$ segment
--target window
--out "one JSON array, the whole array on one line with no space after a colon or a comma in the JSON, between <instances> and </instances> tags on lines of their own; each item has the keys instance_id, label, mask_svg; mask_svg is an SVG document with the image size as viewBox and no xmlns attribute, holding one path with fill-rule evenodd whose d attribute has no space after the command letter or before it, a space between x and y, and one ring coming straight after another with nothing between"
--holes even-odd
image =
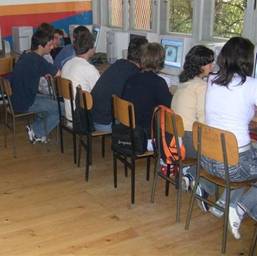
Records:
<instances>
[{"instance_id":1,"label":"window","mask_svg":"<svg viewBox=\"0 0 257 256\"><path fill-rule=\"evenodd\" d=\"M109 25L115 27L122 27L122 15L123 11L122 2L121 0L109 0Z\"/></svg>"},{"instance_id":2,"label":"window","mask_svg":"<svg viewBox=\"0 0 257 256\"><path fill-rule=\"evenodd\" d=\"M217 37L221 37L228 38L235 36L240 36L242 33L243 29L244 13L247 6L247 0L215 0L215 8L213 34L213 36Z\"/></svg>"},{"instance_id":3,"label":"window","mask_svg":"<svg viewBox=\"0 0 257 256\"><path fill-rule=\"evenodd\" d=\"M134 15L131 16L134 17L134 21L133 28L137 30L151 30L152 28L152 0L134 0L133 2L133 6L132 8L134 12Z\"/></svg>"},{"instance_id":4,"label":"window","mask_svg":"<svg viewBox=\"0 0 257 256\"><path fill-rule=\"evenodd\" d=\"M168 10L168 32L186 33L191 34L192 32L192 19L193 15L192 0L168 0L169 7Z\"/></svg>"}]
</instances>

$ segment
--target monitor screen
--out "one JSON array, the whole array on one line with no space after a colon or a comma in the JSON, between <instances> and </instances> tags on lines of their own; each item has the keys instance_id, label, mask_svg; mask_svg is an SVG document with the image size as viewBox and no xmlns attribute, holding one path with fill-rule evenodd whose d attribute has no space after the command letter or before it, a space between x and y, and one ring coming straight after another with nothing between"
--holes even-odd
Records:
<instances>
[{"instance_id":1,"label":"monitor screen","mask_svg":"<svg viewBox=\"0 0 257 256\"><path fill-rule=\"evenodd\" d=\"M146 36L144 35L139 34L135 34L131 33L130 36L130 40L137 38L141 38L146 39Z\"/></svg>"},{"instance_id":2,"label":"monitor screen","mask_svg":"<svg viewBox=\"0 0 257 256\"><path fill-rule=\"evenodd\" d=\"M254 78L257 78L257 52L256 54L255 60L254 73Z\"/></svg>"},{"instance_id":3,"label":"monitor screen","mask_svg":"<svg viewBox=\"0 0 257 256\"><path fill-rule=\"evenodd\" d=\"M94 39L95 43L94 44L95 47L97 47L97 45L99 37L100 31L100 27L93 27L92 32Z\"/></svg>"},{"instance_id":4,"label":"monitor screen","mask_svg":"<svg viewBox=\"0 0 257 256\"><path fill-rule=\"evenodd\" d=\"M183 51L183 41L176 40L172 39L163 39L162 38L161 43L165 50L165 65L172 67L179 68L181 68L182 63Z\"/></svg>"}]
</instances>

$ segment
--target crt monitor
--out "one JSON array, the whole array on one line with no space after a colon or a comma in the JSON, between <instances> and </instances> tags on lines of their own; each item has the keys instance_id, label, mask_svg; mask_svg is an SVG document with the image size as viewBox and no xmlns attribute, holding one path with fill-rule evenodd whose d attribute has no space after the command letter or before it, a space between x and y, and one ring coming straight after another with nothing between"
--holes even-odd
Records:
<instances>
[{"instance_id":1,"label":"crt monitor","mask_svg":"<svg viewBox=\"0 0 257 256\"><path fill-rule=\"evenodd\" d=\"M183 51L183 40L167 39L163 39L162 38L161 43L165 50L165 66L170 67L176 68L180 69L182 65Z\"/></svg>"},{"instance_id":2,"label":"crt monitor","mask_svg":"<svg viewBox=\"0 0 257 256\"><path fill-rule=\"evenodd\" d=\"M95 42L95 48L97 46L98 38L99 40L100 31L100 27L96 27L96 26L92 28L92 32Z\"/></svg>"},{"instance_id":3,"label":"crt monitor","mask_svg":"<svg viewBox=\"0 0 257 256\"><path fill-rule=\"evenodd\" d=\"M254 73L254 77L257 78L257 53L256 51L255 60Z\"/></svg>"},{"instance_id":4,"label":"crt monitor","mask_svg":"<svg viewBox=\"0 0 257 256\"><path fill-rule=\"evenodd\" d=\"M146 35L133 33L130 33L129 39L131 40L137 38L141 38L146 39Z\"/></svg>"},{"instance_id":5,"label":"crt monitor","mask_svg":"<svg viewBox=\"0 0 257 256\"><path fill-rule=\"evenodd\" d=\"M107 31L108 31L111 29L105 26L95 25L93 25L92 32L95 39L95 44L96 52L101 52L106 53L107 51L107 38L106 40L107 35Z\"/></svg>"}]
</instances>

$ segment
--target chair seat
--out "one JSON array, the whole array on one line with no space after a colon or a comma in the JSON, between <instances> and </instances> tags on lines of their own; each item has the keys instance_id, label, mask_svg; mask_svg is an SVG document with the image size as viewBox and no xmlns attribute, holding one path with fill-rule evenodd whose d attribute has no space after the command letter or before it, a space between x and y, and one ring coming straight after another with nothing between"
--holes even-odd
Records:
<instances>
[{"instance_id":1,"label":"chair seat","mask_svg":"<svg viewBox=\"0 0 257 256\"><path fill-rule=\"evenodd\" d=\"M154 151L147 151L142 154L136 155L137 158L140 158L149 156L153 156L154 155Z\"/></svg>"},{"instance_id":2,"label":"chair seat","mask_svg":"<svg viewBox=\"0 0 257 256\"><path fill-rule=\"evenodd\" d=\"M91 134L93 137L98 136L107 135L111 135L111 132L97 131L92 132Z\"/></svg>"},{"instance_id":3,"label":"chair seat","mask_svg":"<svg viewBox=\"0 0 257 256\"><path fill-rule=\"evenodd\" d=\"M226 186L225 181L223 178L220 178L211 174L204 169L200 169L200 177L201 177L210 181L217 184L218 185L224 187ZM257 181L257 179L252 179L254 180L250 180L241 182L230 182L230 186L233 190L234 189L242 187L249 187L254 183Z\"/></svg>"},{"instance_id":4,"label":"chair seat","mask_svg":"<svg viewBox=\"0 0 257 256\"><path fill-rule=\"evenodd\" d=\"M189 166L196 165L197 161L197 159L193 158L187 158L183 160L182 161L183 165L185 166Z\"/></svg>"}]
</instances>

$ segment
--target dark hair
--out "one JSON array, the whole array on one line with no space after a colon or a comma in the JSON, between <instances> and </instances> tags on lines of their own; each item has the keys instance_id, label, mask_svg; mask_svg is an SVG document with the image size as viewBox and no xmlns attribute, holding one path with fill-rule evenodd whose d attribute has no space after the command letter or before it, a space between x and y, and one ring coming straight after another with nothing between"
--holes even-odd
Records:
<instances>
[{"instance_id":1,"label":"dark hair","mask_svg":"<svg viewBox=\"0 0 257 256\"><path fill-rule=\"evenodd\" d=\"M41 23L38 27L37 30L41 30L46 32L53 37L55 29L51 24L47 23L43 22L45 23Z\"/></svg>"},{"instance_id":2,"label":"dark hair","mask_svg":"<svg viewBox=\"0 0 257 256\"><path fill-rule=\"evenodd\" d=\"M180 74L179 77L179 81L182 82L182 83L192 79L196 76L200 75L202 72L202 66L204 66L214 61L214 52L210 49L202 45L197 45L193 47L192 47L185 57L185 61L183 66L183 70Z\"/></svg>"},{"instance_id":3,"label":"dark hair","mask_svg":"<svg viewBox=\"0 0 257 256\"><path fill-rule=\"evenodd\" d=\"M87 27L83 26L79 25L81 26L76 27L73 31L73 40L75 41L80 34L86 33L86 34L90 33L89 29Z\"/></svg>"},{"instance_id":4,"label":"dark hair","mask_svg":"<svg viewBox=\"0 0 257 256\"><path fill-rule=\"evenodd\" d=\"M77 36L74 41L74 44L73 44L75 51L76 55L80 55L85 53L87 52L94 47L94 39L92 34L91 34L88 29L88 32L80 33Z\"/></svg>"},{"instance_id":5,"label":"dark hair","mask_svg":"<svg viewBox=\"0 0 257 256\"><path fill-rule=\"evenodd\" d=\"M140 64L141 57L142 53L142 46L148 43L148 40L145 38L134 38L130 40L128 50L127 59L135 62L139 64Z\"/></svg>"},{"instance_id":6,"label":"dark hair","mask_svg":"<svg viewBox=\"0 0 257 256\"><path fill-rule=\"evenodd\" d=\"M43 47L45 47L46 44L53 39L52 35L50 35L48 31L44 30L36 30L33 35L31 41L31 49L32 51L37 50L40 45Z\"/></svg>"},{"instance_id":7,"label":"dark hair","mask_svg":"<svg viewBox=\"0 0 257 256\"><path fill-rule=\"evenodd\" d=\"M239 37L233 37L225 44L221 50L220 54L218 55L217 62L219 69L215 78L212 82L218 84L222 86L228 86L232 79L234 74L238 74L241 78L240 84L243 84L246 80L246 76L250 76L253 70L254 52L254 46L251 41L245 38Z\"/></svg>"},{"instance_id":8,"label":"dark hair","mask_svg":"<svg viewBox=\"0 0 257 256\"><path fill-rule=\"evenodd\" d=\"M60 36L64 36L64 34L63 30L57 28L54 30L54 34L59 34Z\"/></svg>"},{"instance_id":9,"label":"dark hair","mask_svg":"<svg viewBox=\"0 0 257 256\"><path fill-rule=\"evenodd\" d=\"M164 64L165 52L163 46L158 43L149 43L145 45L144 45L142 49L141 66L143 70L151 71L156 72L160 71L163 68Z\"/></svg>"}]
</instances>

